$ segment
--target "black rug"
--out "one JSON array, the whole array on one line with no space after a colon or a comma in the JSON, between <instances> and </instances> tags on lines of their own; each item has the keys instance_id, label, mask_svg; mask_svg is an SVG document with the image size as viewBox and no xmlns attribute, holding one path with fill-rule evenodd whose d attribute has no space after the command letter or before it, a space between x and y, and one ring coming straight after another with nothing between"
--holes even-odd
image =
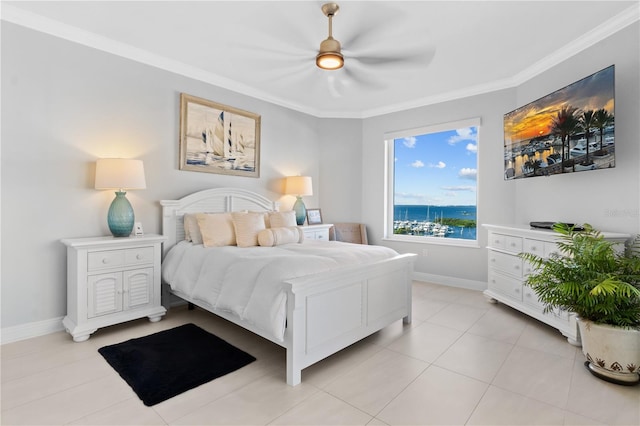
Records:
<instances>
[{"instance_id":1,"label":"black rug","mask_svg":"<svg viewBox=\"0 0 640 426\"><path fill-rule=\"evenodd\" d=\"M205 383L234 371L256 360L256 358L236 348L225 341L193 324L187 324L173 329L163 331L145 337L133 339L114 345L102 347L98 351L131 387L146 406L151 406Z\"/></svg>"}]
</instances>

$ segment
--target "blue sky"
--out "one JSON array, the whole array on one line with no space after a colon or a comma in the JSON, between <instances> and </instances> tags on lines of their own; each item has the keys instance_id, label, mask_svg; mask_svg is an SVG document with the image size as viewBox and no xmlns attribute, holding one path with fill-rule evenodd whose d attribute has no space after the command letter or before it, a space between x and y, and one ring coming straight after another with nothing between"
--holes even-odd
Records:
<instances>
[{"instance_id":1,"label":"blue sky","mask_svg":"<svg viewBox=\"0 0 640 426\"><path fill-rule=\"evenodd\" d=\"M394 139L394 159L395 185L394 204L399 205L476 205L477 159L478 136L477 127L466 127L460 129Z\"/></svg>"}]
</instances>

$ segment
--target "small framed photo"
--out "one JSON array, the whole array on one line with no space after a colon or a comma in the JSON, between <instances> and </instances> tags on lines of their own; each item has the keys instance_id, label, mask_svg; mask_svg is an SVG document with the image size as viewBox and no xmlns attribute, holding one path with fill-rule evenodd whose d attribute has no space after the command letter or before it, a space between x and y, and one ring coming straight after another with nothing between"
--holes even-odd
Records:
<instances>
[{"instance_id":1,"label":"small framed photo","mask_svg":"<svg viewBox=\"0 0 640 426\"><path fill-rule=\"evenodd\" d=\"M307 209L306 214L307 212L307 219L308 225L311 225L322 224L322 222L321 209L317 208L319 209Z\"/></svg>"}]
</instances>

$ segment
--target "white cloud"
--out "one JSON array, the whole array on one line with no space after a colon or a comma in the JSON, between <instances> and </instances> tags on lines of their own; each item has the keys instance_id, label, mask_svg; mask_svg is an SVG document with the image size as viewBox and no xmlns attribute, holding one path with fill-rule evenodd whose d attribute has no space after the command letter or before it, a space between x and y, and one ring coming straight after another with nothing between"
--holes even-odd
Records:
<instances>
[{"instance_id":1,"label":"white cloud","mask_svg":"<svg viewBox=\"0 0 640 426\"><path fill-rule=\"evenodd\" d=\"M454 192L472 192L476 189L472 186L445 186L440 188L442 188L442 189L453 193Z\"/></svg>"},{"instance_id":2,"label":"white cloud","mask_svg":"<svg viewBox=\"0 0 640 426\"><path fill-rule=\"evenodd\" d=\"M466 127L468 128L456 129L456 135L450 137L448 141L449 145L454 145L459 142L464 141L469 141L477 143L477 133L474 133L471 127Z\"/></svg>"},{"instance_id":3,"label":"white cloud","mask_svg":"<svg viewBox=\"0 0 640 426\"><path fill-rule=\"evenodd\" d=\"M446 167L446 164L444 162L440 161L436 164L429 164L429 167L434 168L438 168L442 169Z\"/></svg>"},{"instance_id":4,"label":"white cloud","mask_svg":"<svg viewBox=\"0 0 640 426\"><path fill-rule=\"evenodd\" d=\"M476 145L478 144L469 143L466 147L467 151L471 152L472 153L477 153L478 146Z\"/></svg>"},{"instance_id":5,"label":"white cloud","mask_svg":"<svg viewBox=\"0 0 640 426\"><path fill-rule=\"evenodd\" d=\"M416 137L408 137L403 139L403 143L405 147L410 148L414 148L417 140Z\"/></svg>"},{"instance_id":6,"label":"white cloud","mask_svg":"<svg viewBox=\"0 0 640 426\"><path fill-rule=\"evenodd\" d=\"M412 167L416 168L420 168L424 167L424 163L422 161L418 160L417 160L412 163L411 164Z\"/></svg>"},{"instance_id":7,"label":"white cloud","mask_svg":"<svg viewBox=\"0 0 640 426\"><path fill-rule=\"evenodd\" d=\"M477 169L469 168L464 168L462 169L461 169L458 175L460 178L467 179L476 180L477 178Z\"/></svg>"}]
</instances>

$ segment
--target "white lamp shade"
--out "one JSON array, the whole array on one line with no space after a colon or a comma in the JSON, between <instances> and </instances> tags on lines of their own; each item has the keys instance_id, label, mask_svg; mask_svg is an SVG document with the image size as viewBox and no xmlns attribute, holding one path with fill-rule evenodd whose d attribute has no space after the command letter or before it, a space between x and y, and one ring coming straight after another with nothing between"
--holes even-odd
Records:
<instances>
[{"instance_id":1,"label":"white lamp shade","mask_svg":"<svg viewBox=\"0 0 640 426\"><path fill-rule=\"evenodd\" d=\"M106 158L104 159L98 159L96 163L95 189L145 189L146 185L143 162L139 160L115 158Z\"/></svg>"},{"instance_id":2,"label":"white lamp shade","mask_svg":"<svg viewBox=\"0 0 640 426\"><path fill-rule=\"evenodd\" d=\"M285 194L291 195L302 196L306 196L313 195L312 188L312 181L311 177L303 176L292 176L286 177L285 184Z\"/></svg>"}]
</instances>

